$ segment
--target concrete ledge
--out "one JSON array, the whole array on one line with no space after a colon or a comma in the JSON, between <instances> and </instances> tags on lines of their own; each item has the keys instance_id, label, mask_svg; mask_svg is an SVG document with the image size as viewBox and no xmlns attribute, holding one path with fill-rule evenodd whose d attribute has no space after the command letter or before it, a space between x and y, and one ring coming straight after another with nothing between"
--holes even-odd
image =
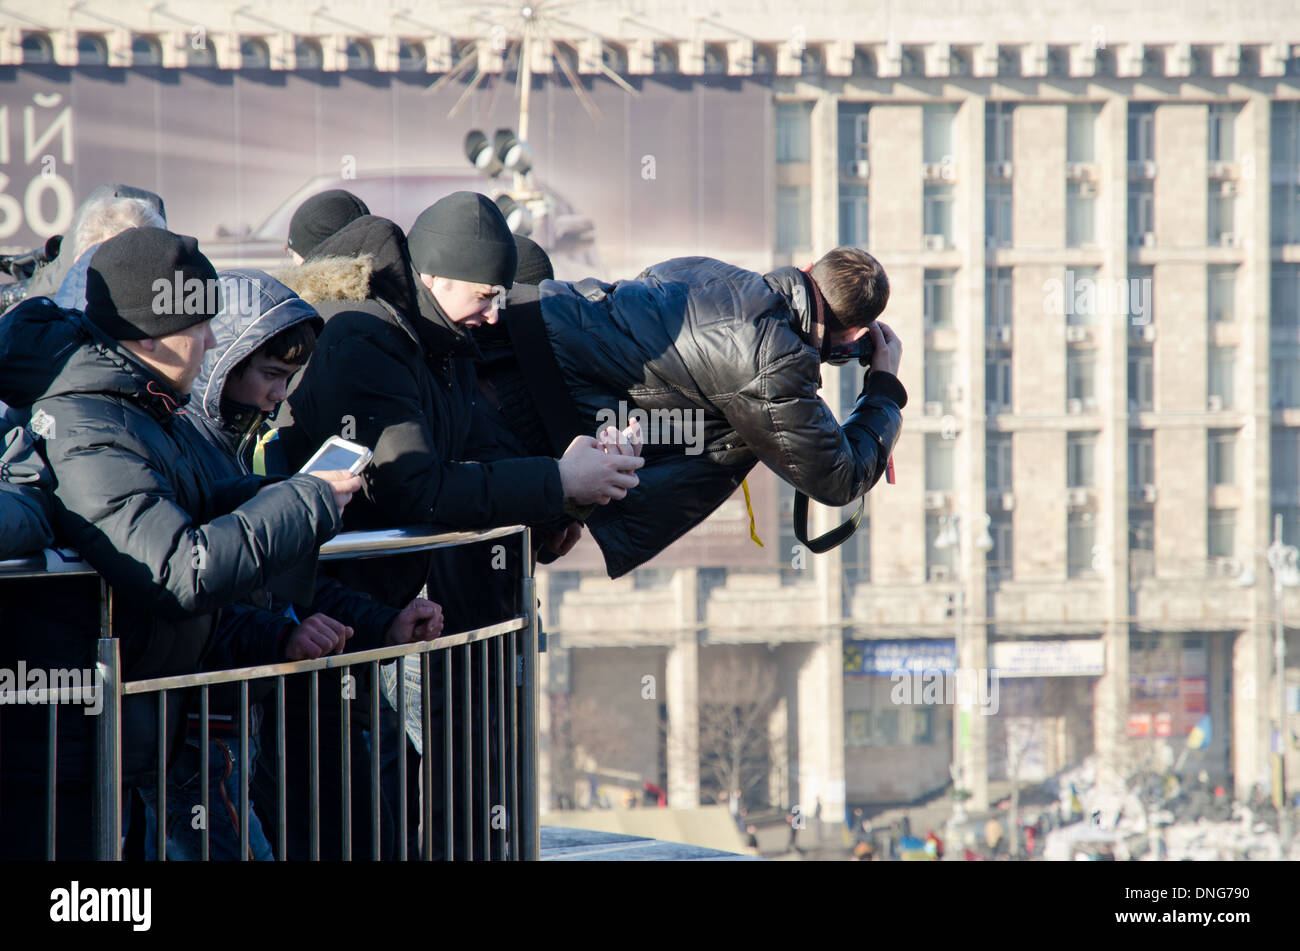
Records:
<instances>
[{"instance_id":1,"label":"concrete ledge","mask_svg":"<svg viewBox=\"0 0 1300 951\"><path fill-rule=\"evenodd\" d=\"M541 831L541 861L763 861L754 857L714 849L635 836L598 831L549 826L542 826Z\"/></svg>"}]
</instances>

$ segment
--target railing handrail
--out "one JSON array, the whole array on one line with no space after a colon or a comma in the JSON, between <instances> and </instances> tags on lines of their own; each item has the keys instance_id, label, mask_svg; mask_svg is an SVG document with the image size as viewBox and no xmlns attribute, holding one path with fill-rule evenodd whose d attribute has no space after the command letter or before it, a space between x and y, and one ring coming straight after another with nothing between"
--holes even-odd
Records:
<instances>
[{"instance_id":1,"label":"railing handrail","mask_svg":"<svg viewBox=\"0 0 1300 951\"><path fill-rule=\"evenodd\" d=\"M431 526L412 526L390 529L340 533L320 547L318 558L323 561L420 552L507 537L523 531L525 526L515 525L477 531L436 532ZM0 560L0 580L12 578L96 576L97 572L71 549L46 549L23 557Z\"/></svg>"}]
</instances>

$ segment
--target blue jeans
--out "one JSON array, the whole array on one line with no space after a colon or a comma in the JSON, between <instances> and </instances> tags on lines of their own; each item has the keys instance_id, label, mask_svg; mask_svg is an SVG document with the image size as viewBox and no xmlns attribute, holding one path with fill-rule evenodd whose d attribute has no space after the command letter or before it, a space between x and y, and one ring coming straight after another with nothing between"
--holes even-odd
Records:
<instances>
[{"instance_id":1,"label":"blue jeans","mask_svg":"<svg viewBox=\"0 0 1300 951\"><path fill-rule=\"evenodd\" d=\"M187 740L184 748L170 768L167 790L167 859L175 861L198 861L201 857L202 837L199 741L195 738ZM215 861L235 861L239 859L239 833L238 824L240 785L238 738L230 737L209 740L209 858ZM248 833L251 858L257 861L274 861L272 848L253 809L250 790ZM154 784L139 788L147 810L145 856L151 860L156 858L157 818L157 789ZM249 740L249 775L254 774L261 741L254 733Z\"/></svg>"}]
</instances>

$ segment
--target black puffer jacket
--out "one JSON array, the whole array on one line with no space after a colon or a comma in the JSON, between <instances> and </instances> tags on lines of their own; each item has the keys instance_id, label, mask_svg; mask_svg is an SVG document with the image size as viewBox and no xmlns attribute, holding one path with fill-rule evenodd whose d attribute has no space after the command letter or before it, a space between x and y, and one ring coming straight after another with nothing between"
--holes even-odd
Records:
<instances>
[{"instance_id":1,"label":"black puffer jacket","mask_svg":"<svg viewBox=\"0 0 1300 951\"><path fill-rule=\"evenodd\" d=\"M262 489L259 477L221 479L224 464L179 409L185 399L74 312L61 310L46 298L27 300L0 322L0 398L20 408L31 406L52 418L56 434L43 445L55 482L54 522L59 541L77 550L115 590L114 632L120 639L125 677L135 680L262 661L275 654L260 625L240 623L254 609L231 604L308 555L337 532L341 520L327 482L301 475ZM142 696L124 707L124 770L129 782L149 773L156 744L156 699ZM222 636L214 636L223 607Z\"/></svg>"},{"instance_id":2,"label":"black puffer jacket","mask_svg":"<svg viewBox=\"0 0 1300 951\"><path fill-rule=\"evenodd\" d=\"M504 318L531 387L545 389L545 373L538 373L539 351L550 349L564 393L535 392L539 406L550 408L568 402L564 416L569 428L548 427L554 444L574 433L592 434L621 407L699 413L703 421L702 453L689 455L681 433L660 432L661 444L646 443L639 485L623 500L596 508L586 523L603 552L609 574L615 578L646 562L703 520L734 492L750 469L760 460L800 491L825 505L845 505L870 489L882 475L899 434L906 392L893 374L871 372L853 412L842 426L820 396L820 327L816 319L816 289L804 272L789 266L763 276L707 257L672 259L647 269L634 280L608 284L592 279L576 283L543 281L535 293L541 307L529 304L530 289L520 288Z\"/></svg>"},{"instance_id":3,"label":"black puffer jacket","mask_svg":"<svg viewBox=\"0 0 1300 951\"><path fill-rule=\"evenodd\" d=\"M297 467L331 435L343 435L373 449L375 458L363 474L364 487L346 509L346 528L360 530L430 523L443 529L476 529L515 524L537 524L563 516L563 493L556 459L547 457L496 459L484 450L472 340L444 314L413 272L404 233L391 221L369 215L356 220L319 246L310 262L275 275L318 309L327 322L314 355L289 400L294 425L281 434L289 464ZM338 577L396 607L417 595L428 574L429 556L415 555L361 561Z\"/></svg>"}]
</instances>

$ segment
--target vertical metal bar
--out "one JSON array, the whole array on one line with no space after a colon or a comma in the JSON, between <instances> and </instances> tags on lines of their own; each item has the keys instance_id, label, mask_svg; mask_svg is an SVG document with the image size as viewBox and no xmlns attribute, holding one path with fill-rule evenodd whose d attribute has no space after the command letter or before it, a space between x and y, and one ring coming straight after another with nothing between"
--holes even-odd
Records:
<instances>
[{"instance_id":1,"label":"vertical metal bar","mask_svg":"<svg viewBox=\"0 0 1300 951\"><path fill-rule=\"evenodd\" d=\"M210 781L209 691L209 687L205 685L200 690L200 775L202 813L203 821L201 839L201 861L210 861L210 828L211 824Z\"/></svg>"},{"instance_id":2,"label":"vertical metal bar","mask_svg":"<svg viewBox=\"0 0 1300 951\"><path fill-rule=\"evenodd\" d=\"M371 662L372 683L370 711L371 717L370 731L371 759L371 793L372 859L378 862L381 858L380 841L381 812L380 761L381 742L380 715L380 690L381 686L379 662Z\"/></svg>"},{"instance_id":3,"label":"vertical metal bar","mask_svg":"<svg viewBox=\"0 0 1300 951\"><path fill-rule=\"evenodd\" d=\"M522 831L522 859L534 862L540 858L540 835L537 772L538 728L536 679L538 628L537 603L530 562L526 556L524 564L524 610L528 620L524 633L523 722L521 726L523 788L520 821L524 827ZM525 551L531 554L531 531L525 528L524 535Z\"/></svg>"},{"instance_id":4,"label":"vertical metal bar","mask_svg":"<svg viewBox=\"0 0 1300 951\"><path fill-rule=\"evenodd\" d=\"M453 649L445 649L443 653L443 691L442 714L443 738L443 786L445 859L450 861L455 859L454 842L454 811L455 797L454 793L453 752L452 696L453 684L452 668L454 656Z\"/></svg>"},{"instance_id":5,"label":"vertical metal bar","mask_svg":"<svg viewBox=\"0 0 1300 951\"><path fill-rule=\"evenodd\" d=\"M161 690L157 696L157 746L156 779L157 785L156 810L156 859L160 862L166 861L167 823L167 764L166 760L167 744L167 690Z\"/></svg>"},{"instance_id":6,"label":"vertical metal bar","mask_svg":"<svg viewBox=\"0 0 1300 951\"><path fill-rule=\"evenodd\" d=\"M97 642L97 666L102 678L103 709L98 719L95 804L96 856L99 861L121 860L121 823L122 819L121 784L121 738L120 734L122 691L119 644L111 635L110 607L106 603L112 594L104 595L108 585L101 580L101 620L103 637Z\"/></svg>"},{"instance_id":7,"label":"vertical metal bar","mask_svg":"<svg viewBox=\"0 0 1300 951\"><path fill-rule=\"evenodd\" d=\"M239 730L239 765L240 775L239 806L239 861L248 861L250 852L249 819L249 757L248 753L249 739L249 693L247 680L239 680L240 721Z\"/></svg>"},{"instance_id":8,"label":"vertical metal bar","mask_svg":"<svg viewBox=\"0 0 1300 951\"><path fill-rule=\"evenodd\" d=\"M277 807L277 856L280 861L287 861L287 793L286 770L286 692L285 679L282 674L276 680L277 740L276 749Z\"/></svg>"},{"instance_id":9,"label":"vertical metal bar","mask_svg":"<svg viewBox=\"0 0 1300 951\"><path fill-rule=\"evenodd\" d=\"M351 666L342 667L343 673L339 698L340 708L340 721L341 807L342 861L351 861L351 759L350 736L350 693L354 682L347 679L352 677Z\"/></svg>"},{"instance_id":10,"label":"vertical metal bar","mask_svg":"<svg viewBox=\"0 0 1300 951\"><path fill-rule=\"evenodd\" d=\"M398 658L396 672L396 713L399 725L399 749L397 757L398 812L397 821L398 850L397 861L404 861L408 860L407 847L408 830L407 815L407 755L408 747L407 732L406 675L406 657Z\"/></svg>"},{"instance_id":11,"label":"vertical metal bar","mask_svg":"<svg viewBox=\"0 0 1300 951\"><path fill-rule=\"evenodd\" d=\"M480 766L482 777L482 786L480 802L479 819L481 827L481 837L482 859L490 862L492 853L491 844L492 835L491 768L490 706L488 659L488 642L484 640L477 643L477 652L479 656L479 667L480 725L478 740L480 747Z\"/></svg>"},{"instance_id":12,"label":"vertical metal bar","mask_svg":"<svg viewBox=\"0 0 1300 951\"><path fill-rule=\"evenodd\" d=\"M430 652L425 652L420 655L421 680L422 762L422 836L425 861L431 861L433 856L433 814L432 805L434 796L432 742L430 678Z\"/></svg>"},{"instance_id":13,"label":"vertical metal bar","mask_svg":"<svg viewBox=\"0 0 1300 951\"><path fill-rule=\"evenodd\" d=\"M508 799L507 828L510 859L520 860L519 813L519 732L518 713L519 685L517 673L518 665L518 648L516 632L512 631L508 635L508 668L505 672L508 686L509 750L507 759L508 781L506 787Z\"/></svg>"},{"instance_id":14,"label":"vertical metal bar","mask_svg":"<svg viewBox=\"0 0 1300 951\"><path fill-rule=\"evenodd\" d=\"M499 805L504 813L507 786L506 763L505 682L504 672L506 663L505 636L494 638L495 675L496 673L497 759L498 795L501 801L493 805L495 810ZM512 820L510 814L506 812L503 824L496 830L496 852L503 860L506 856L507 826Z\"/></svg>"},{"instance_id":15,"label":"vertical metal bar","mask_svg":"<svg viewBox=\"0 0 1300 951\"><path fill-rule=\"evenodd\" d=\"M320 861L320 838L319 833L320 815L319 760L319 736L318 671L314 670L310 672L309 744L310 799L310 861Z\"/></svg>"},{"instance_id":16,"label":"vertical metal bar","mask_svg":"<svg viewBox=\"0 0 1300 951\"><path fill-rule=\"evenodd\" d=\"M473 792L473 768L474 764L472 710L473 693L472 676L472 645L466 644L456 650L461 658L463 668L461 677L463 693L461 700L461 729L463 776L461 783L464 802L463 822L461 832L464 837L467 861L473 861L475 855L473 828L474 813Z\"/></svg>"},{"instance_id":17,"label":"vertical metal bar","mask_svg":"<svg viewBox=\"0 0 1300 951\"><path fill-rule=\"evenodd\" d=\"M47 800L46 857L49 862L56 859L56 834L57 794L56 790L57 768L57 721L58 701L49 703L47 751Z\"/></svg>"}]
</instances>

